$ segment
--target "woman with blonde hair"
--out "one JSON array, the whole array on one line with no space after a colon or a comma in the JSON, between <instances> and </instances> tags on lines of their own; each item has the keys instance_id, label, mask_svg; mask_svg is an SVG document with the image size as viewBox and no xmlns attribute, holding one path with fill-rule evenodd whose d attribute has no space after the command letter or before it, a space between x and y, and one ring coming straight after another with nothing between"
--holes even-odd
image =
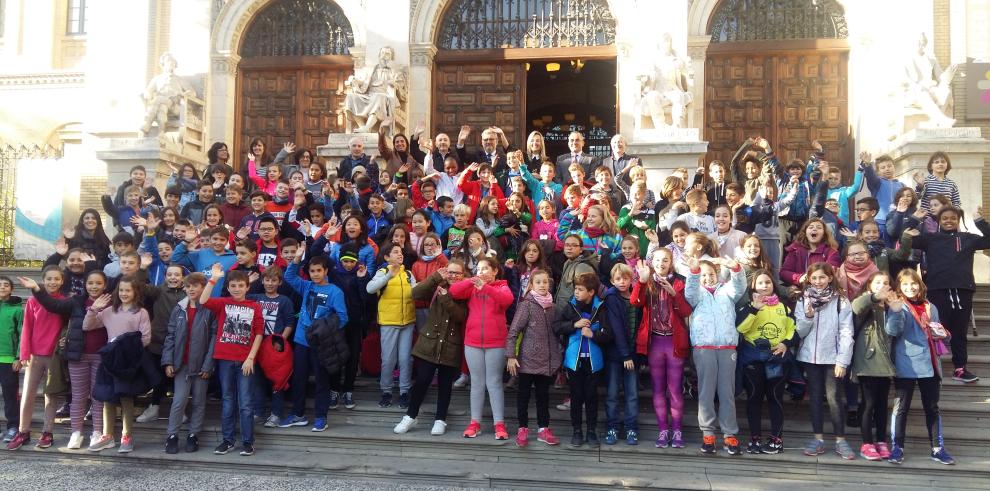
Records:
<instances>
[{"instance_id":1,"label":"woman with blonde hair","mask_svg":"<svg viewBox=\"0 0 990 491\"><path fill-rule=\"evenodd\" d=\"M537 131L532 131L527 138L525 161L527 167L532 174L538 175L543 162L549 161L546 153L545 142L542 134Z\"/></svg>"}]
</instances>

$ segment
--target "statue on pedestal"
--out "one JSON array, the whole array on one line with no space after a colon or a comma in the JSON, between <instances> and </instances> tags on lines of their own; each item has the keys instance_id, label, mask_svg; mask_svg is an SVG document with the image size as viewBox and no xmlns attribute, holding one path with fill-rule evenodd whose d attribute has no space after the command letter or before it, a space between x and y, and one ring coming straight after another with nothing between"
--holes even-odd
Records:
<instances>
[{"instance_id":1,"label":"statue on pedestal","mask_svg":"<svg viewBox=\"0 0 990 491\"><path fill-rule=\"evenodd\" d=\"M646 117L650 117L654 129L670 127L679 128L687 128L687 107L693 100L692 89L694 82L690 58L680 57L674 50L670 33L664 33L660 57L654 64L651 71L638 77L641 84L641 98L635 123L637 129L642 129L642 120ZM669 108L671 119L670 125L666 121L666 108Z\"/></svg>"},{"instance_id":2,"label":"statue on pedestal","mask_svg":"<svg viewBox=\"0 0 990 491\"><path fill-rule=\"evenodd\" d=\"M185 100L196 96L195 90L185 81L174 73L177 66L175 58L169 53L163 53L158 61L163 73L154 77L148 84L142 96L146 109L144 123L141 128L141 132L145 135L151 132L152 123L157 123L160 136L164 135L171 121L171 127L179 127L180 109Z\"/></svg>"},{"instance_id":3,"label":"statue on pedestal","mask_svg":"<svg viewBox=\"0 0 990 491\"><path fill-rule=\"evenodd\" d=\"M953 64L943 70L934 55L927 50L928 40L923 32L919 38L917 51L905 65L904 98L904 107L920 109L923 114L929 118L928 125L939 128L953 127L955 120L951 117L953 101L951 84L959 65Z\"/></svg>"},{"instance_id":4,"label":"statue on pedestal","mask_svg":"<svg viewBox=\"0 0 990 491\"><path fill-rule=\"evenodd\" d=\"M344 109L347 133L377 133L381 124L388 124L391 133L395 133L395 122L403 120L400 113L405 102L406 78L404 70L394 67L394 50L390 47L384 47L380 50L378 63L348 78L344 85L348 89L344 103Z\"/></svg>"}]
</instances>

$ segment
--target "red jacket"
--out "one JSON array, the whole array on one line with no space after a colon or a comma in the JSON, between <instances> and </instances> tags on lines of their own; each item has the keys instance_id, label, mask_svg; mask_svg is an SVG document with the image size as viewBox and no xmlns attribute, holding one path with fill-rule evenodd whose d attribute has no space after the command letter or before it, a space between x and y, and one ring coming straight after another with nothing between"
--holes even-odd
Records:
<instances>
[{"instance_id":1,"label":"red jacket","mask_svg":"<svg viewBox=\"0 0 990 491\"><path fill-rule=\"evenodd\" d=\"M482 199L482 189L481 182L477 180L469 180L474 176L474 172L469 169L460 175L457 182L457 186L465 195L466 202L471 209L471 214L468 222L472 224L476 221L476 214ZM499 212L498 216L502 216L505 212L504 203L505 197L499 185L494 185L488 188L489 195L495 196L499 203Z\"/></svg>"},{"instance_id":2,"label":"red jacket","mask_svg":"<svg viewBox=\"0 0 990 491\"><path fill-rule=\"evenodd\" d=\"M247 206L243 205L239 205L235 206L225 202L219 206L224 218L224 223L230 227L230 229L236 231L241 225L242 218L251 213L251 209Z\"/></svg>"},{"instance_id":3,"label":"red jacket","mask_svg":"<svg viewBox=\"0 0 990 491\"><path fill-rule=\"evenodd\" d=\"M470 279L465 279L450 285L449 292L453 298L459 300L468 300L468 317L466 322L464 338L464 345L476 348L504 348L507 336L506 311L513 301L514 297L505 280L497 280L483 286L480 290L476 289Z\"/></svg>"},{"instance_id":4,"label":"red jacket","mask_svg":"<svg viewBox=\"0 0 990 491\"><path fill-rule=\"evenodd\" d=\"M673 331L674 353L675 357L683 359L687 358L690 352L690 343L689 334L684 320L691 315L692 309L686 300L684 294L685 283L679 278L675 278L672 284L676 294L673 299L673 309L671 320ZM650 320L651 310L648 298L648 286L640 281L635 281L630 301L631 305L642 308L643 312L642 319L636 337L636 352L642 355L647 355L650 337Z\"/></svg>"},{"instance_id":5,"label":"red jacket","mask_svg":"<svg viewBox=\"0 0 990 491\"><path fill-rule=\"evenodd\" d=\"M417 283L425 281L431 274L442 268L447 266L448 260L445 255L439 254L434 260L427 262L420 259L415 262L411 267L411 271ZM418 300L414 301L416 308L430 308L431 301Z\"/></svg>"},{"instance_id":6,"label":"red jacket","mask_svg":"<svg viewBox=\"0 0 990 491\"><path fill-rule=\"evenodd\" d=\"M809 266L818 263L825 262L831 265L835 268L839 267L841 263L841 258L838 252L824 243L820 244L814 251L810 251L804 246L799 243L795 242L784 248L786 255L781 267L780 276L781 281L789 285L799 285L801 276L805 274Z\"/></svg>"},{"instance_id":7,"label":"red jacket","mask_svg":"<svg viewBox=\"0 0 990 491\"><path fill-rule=\"evenodd\" d=\"M281 391L287 389L289 384L293 369L293 351L288 343L278 334L265 336L259 349L258 355L258 360L261 368L264 374L272 384L273 391ZM276 340L281 341L283 347L282 351L276 351L274 344Z\"/></svg>"}]
</instances>

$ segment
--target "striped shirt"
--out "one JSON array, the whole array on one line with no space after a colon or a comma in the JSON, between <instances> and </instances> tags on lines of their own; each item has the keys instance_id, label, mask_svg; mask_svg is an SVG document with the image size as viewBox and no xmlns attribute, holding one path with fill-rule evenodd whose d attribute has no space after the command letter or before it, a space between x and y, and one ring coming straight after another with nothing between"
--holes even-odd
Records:
<instances>
[{"instance_id":1,"label":"striped shirt","mask_svg":"<svg viewBox=\"0 0 990 491\"><path fill-rule=\"evenodd\" d=\"M957 185L951 180L947 178L940 180L932 174L928 174L925 178L923 184L919 185L916 189L920 197L921 208L925 210L930 210L930 200L932 196L941 194L949 198L952 204L957 207L961 206L961 201Z\"/></svg>"}]
</instances>

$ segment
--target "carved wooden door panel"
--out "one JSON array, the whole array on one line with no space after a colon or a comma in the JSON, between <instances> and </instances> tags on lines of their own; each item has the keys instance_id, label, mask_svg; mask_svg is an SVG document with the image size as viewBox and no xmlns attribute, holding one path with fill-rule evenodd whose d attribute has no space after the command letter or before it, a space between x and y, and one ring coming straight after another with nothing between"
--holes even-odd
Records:
<instances>
[{"instance_id":1,"label":"carved wooden door panel","mask_svg":"<svg viewBox=\"0 0 990 491\"><path fill-rule=\"evenodd\" d=\"M469 151L480 142L480 131L489 126L498 126L505 132L510 144L518 148L525 141L525 115L526 72L523 64L515 63L495 64L438 64L434 76L433 136L441 131L450 135L453 145L462 124L471 125L474 131L469 139Z\"/></svg>"},{"instance_id":2,"label":"carved wooden door panel","mask_svg":"<svg viewBox=\"0 0 990 491\"><path fill-rule=\"evenodd\" d=\"M771 137L772 87L770 76L772 69L772 61L769 56L751 55L724 55L720 56L707 56L705 72L706 79L705 96L705 137L709 142L707 161L717 159L728 163L742 142L749 137L764 135L773 142Z\"/></svg>"},{"instance_id":3,"label":"carved wooden door panel","mask_svg":"<svg viewBox=\"0 0 990 491\"><path fill-rule=\"evenodd\" d=\"M341 109L344 101L344 82L354 71L349 67L332 69L307 69L302 71L300 93L300 106L296 111L299 121L296 142L298 146L310 149L315 153L317 146L326 145L329 133L343 132L345 128L343 113ZM372 141L368 145L375 145Z\"/></svg>"}]
</instances>

